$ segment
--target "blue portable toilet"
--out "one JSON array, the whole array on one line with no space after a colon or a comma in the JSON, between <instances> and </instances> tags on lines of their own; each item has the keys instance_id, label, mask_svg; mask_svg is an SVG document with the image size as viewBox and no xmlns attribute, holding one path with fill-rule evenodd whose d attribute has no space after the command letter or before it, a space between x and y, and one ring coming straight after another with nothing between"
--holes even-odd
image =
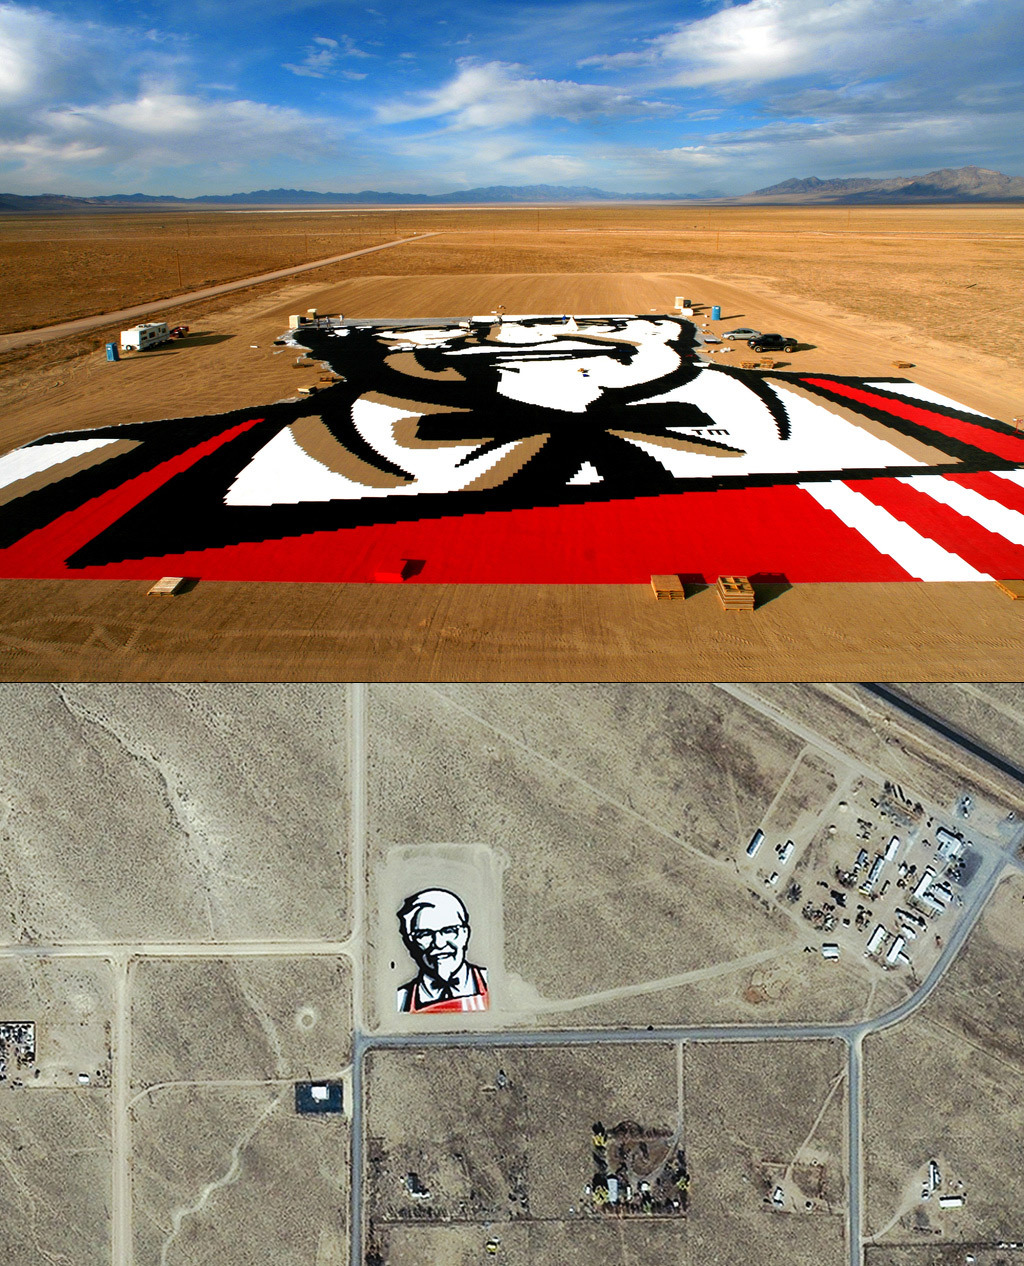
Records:
<instances>
[{"instance_id":1,"label":"blue portable toilet","mask_svg":"<svg viewBox=\"0 0 1024 1266\"><path fill-rule=\"evenodd\" d=\"M106 343L106 361L113 362L119 361L119 357L118 348L116 343Z\"/></svg>"},{"instance_id":2,"label":"blue portable toilet","mask_svg":"<svg viewBox=\"0 0 1024 1266\"><path fill-rule=\"evenodd\" d=\"M719 305L713 305L711 309L711 319L716 321L721 319L721 309Z\"/></svg>"}]
</instances>

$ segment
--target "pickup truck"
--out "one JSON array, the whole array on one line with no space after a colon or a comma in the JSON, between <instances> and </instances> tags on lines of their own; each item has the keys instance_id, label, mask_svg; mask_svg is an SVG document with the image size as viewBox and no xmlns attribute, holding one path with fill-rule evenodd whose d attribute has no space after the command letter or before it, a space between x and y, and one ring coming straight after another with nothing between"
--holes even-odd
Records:
<instances>
[{"instance_id":1,"label":"pickup truck","mask_svg":"<svg viewBox=\"0 0 1024 1266\"><path fill-rule=\"evenodd\" d=\"M761 353L767 351L784 351L788 354L794 353L798 347L796 340L776 333L766 333L747 340L749 346L756 352Z\"/></svg>"}]
</instances>

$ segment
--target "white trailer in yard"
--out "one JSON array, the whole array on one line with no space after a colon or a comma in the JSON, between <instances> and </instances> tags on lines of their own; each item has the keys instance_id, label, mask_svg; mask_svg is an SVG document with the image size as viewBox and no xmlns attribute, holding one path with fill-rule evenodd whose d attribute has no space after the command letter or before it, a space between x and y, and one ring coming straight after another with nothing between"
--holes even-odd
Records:
<instances>
[{"instance_id":1,"label":"white trailer in yard","mask_svg":"<svg viewBox=\"0 0 1024 1266\"><path fill-rule=\"evenodd\" d=\"M143 324L120 332L121 351L141 351L157 345L169 339L171 333L166 322Z\"/></svg>"}]
</instances>

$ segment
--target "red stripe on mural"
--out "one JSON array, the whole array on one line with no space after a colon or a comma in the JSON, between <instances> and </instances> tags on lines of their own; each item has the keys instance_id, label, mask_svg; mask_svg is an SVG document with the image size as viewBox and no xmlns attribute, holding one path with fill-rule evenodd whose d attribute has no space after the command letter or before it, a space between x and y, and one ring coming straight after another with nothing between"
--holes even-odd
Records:
<instances>
[{"instance_id":1,"label":"red stripe on mural","mask_svg":"<svg viewBox=\"0 0 1024 1266\"><path fill-rule=\"evenodd\" d=\"M895 399L843 383L821 378L807 378L802 380L810 385L880 409L893 415L916 423L1005 459L1024 463L1024 438L1000 432L976 423L954 418L908 400Z\"/></svg>"},{"instance_id":2,"label":"red stripe on mural","mask_svg":"<svg viewBox=\"0 0 1024 1266\"><path fill-rule=\"evenodd\" d=\"M782 575L792 582L912 580L902 568L795 485L663 495L645 498L466 515L321 532L83 569L73 574L94 578L146 579L161 574L194 576L209 580L372 582L377 572L395 572L404 559L422 560L424 566L409 579L425 583L644 584L651 573L679 573L711 579L720 574ZM13 575L69 575L64 568L58 572L22 570Z\"/></svg>"},{"instance_id":3,"label":"red stripe on mural","mask_svg":"<svg viewBox=\"0 0 1024 1266\"><path fill-rule=\"evenodd\" d=\"M946 478L984 496L989 500L997 502L1006 508L1024 514L1024 488L1012 481L1002 478L991 472L978 472L969 474L948 474Z\"/></svg>"},{"instance_id":4,"label":"red stripe on mural","mask_svg":"<svg viewBox=\"0 0 1024 1266\"><path fill-rule=\"evenodd\" d=\"M190 448L59 516L0 552L0 575L8 577L54 577L85 574L66 567L65 560L174 477L263 420L256 418L239 424ZM149 575L136 569L133 575ZM182 506L182 514L188 513L188 506Z\"/></svg>"},{"instance_id":5,"label":"red stripe on mural","mask_svg":"<svg viewBox=\"0 0 1024 1266\"><path fill-rule=\"evenodd\" d=\"M989 531L976 522L920 491L895 479L848 481L849 486L867 497L924 536L928 537L950 552L958 555L978 570L993 576L1024 576L1024 549Z\"/></svg>"}]
</instances>

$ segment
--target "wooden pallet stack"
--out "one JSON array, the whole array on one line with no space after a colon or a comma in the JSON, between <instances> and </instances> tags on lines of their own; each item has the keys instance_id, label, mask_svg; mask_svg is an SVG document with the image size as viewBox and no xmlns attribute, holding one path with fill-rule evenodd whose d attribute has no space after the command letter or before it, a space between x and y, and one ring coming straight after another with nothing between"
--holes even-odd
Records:
<instances>
[{"instance_id":1,"label":"wooden pallet stack","mask_svg":"<svg viewBox=\"0 0 1024 1266\"><path fill-rule=\"evenodd\" d=\"M665 575L659 574L650 576L651 586L656 598L660 600L683 599L685 595L684 588L678 574Z\"/></svg>"},{"instance_id":2,"label":"wooden pallet stack","mask_svg":"<svg viewBox=\"0 0 1024 1266\"><path fill-rule=\"evenodd\" d=\"M184 577L167 576L160 579L147 591L147 596L172 596L178 593L181 587L184 583Z\"/></svg>"},{"instance_id":3,"label":"wooden pallet stack","mask_svg":"<svg viewBox=\"0 0 1024 1266\"><path fill-rule=\"evenodd\" d=\"M716 582L716 592L724 610L753 610L755 597L753 586L746 576L719 576Z\"/></svg>"}]
</instances>

